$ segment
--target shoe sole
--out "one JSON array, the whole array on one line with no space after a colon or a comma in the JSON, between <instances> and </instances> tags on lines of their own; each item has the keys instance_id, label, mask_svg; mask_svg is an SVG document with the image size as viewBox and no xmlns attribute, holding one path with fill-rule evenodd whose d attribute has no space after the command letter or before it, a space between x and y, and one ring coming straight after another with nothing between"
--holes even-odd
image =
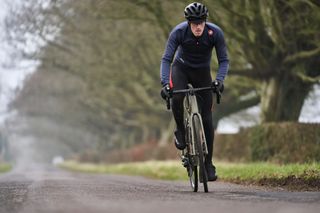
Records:
<instances>
[{"instance_id":1,"label":"shoe sole","mask_svg":"<svg viewBox=\"0 0 320 213\"><path fill-rule=\"evenodd\" d=\"M213 182L217 180L218 178L218 176L214 177L216 178L210 179L208 177L208 181Z\"/></svg>"}]
</instances>

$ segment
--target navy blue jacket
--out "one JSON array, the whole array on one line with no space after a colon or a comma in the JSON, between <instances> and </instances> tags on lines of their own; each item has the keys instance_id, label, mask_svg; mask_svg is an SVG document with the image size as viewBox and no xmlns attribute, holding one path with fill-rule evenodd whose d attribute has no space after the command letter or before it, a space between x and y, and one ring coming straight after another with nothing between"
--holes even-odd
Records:
<instances>
[{"instance_id":1,"label":"navy blue jacket","mask_svg":"<svg viewBox=\"0 0 320 213\"><path fill-rule=\"evenodd\" d=\"M161 63L160 73L161 83L163 85L169 83L170 77L170 67L175 55L175 60L176 60L185 65L192 68L206 68L210 67L210 63L212 54L213 47L215 47L219 66L218 72L216 78L218 80L223 81L228 71L229 63L226 46L223 33L221 29L217 25L210 23L206 22L203 34L198 38L194 36L188 23L189 22L183 22L178 25L171 31Z\"/></svg>"}]
</instances>

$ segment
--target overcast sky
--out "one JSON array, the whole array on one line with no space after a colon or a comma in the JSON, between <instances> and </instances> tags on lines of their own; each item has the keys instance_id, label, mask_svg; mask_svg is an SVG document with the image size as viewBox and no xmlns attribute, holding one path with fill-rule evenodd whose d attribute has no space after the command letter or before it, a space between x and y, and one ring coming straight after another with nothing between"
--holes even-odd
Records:
<instances>
[{"instance_id":1,"label":"overcast sky","mask_svg":"<svg viewBox=\"0 0 320 213\"><path fill-rule=\"evenodd\" d=\"M13 99L15 95L15 91L22 87L22 82L26 76L34 71L36 66L34 62L23 60L17 60L15 64L10 56L13 51L5 40L4 23L4 18L7 12L7 6L4 0L0 0L0 9L1 7L0 14L0 104L0 125L9 114L7 108L9 102Z\"/></svg>"},{"instance_id":2,"label":"overcast sky","mask_svg":"<svg viewBox=\"0 0 320 213\"><path fill-rule=\"evenodd\" d=\"M0 0L0 71L0 125L9 114L7 108L7 106L14 97L16 89L21 89L24 78L35 70L36 63L28 61L20 61L11 66L10 59L10 52L11 50L5 41L4 36L3 20L7 10L6 5L3 0ZM260 107L256 106L224 119L220 122L218 130L221 132L234 132L238 129L239 125L244 126L253 125L258 122L259 108ZM320 122L320 86L316 85L305 102L299 121L306 122ZM251 114L252 119L247 120L243 118L247 114Z\"/></svg>"}]
</instances>

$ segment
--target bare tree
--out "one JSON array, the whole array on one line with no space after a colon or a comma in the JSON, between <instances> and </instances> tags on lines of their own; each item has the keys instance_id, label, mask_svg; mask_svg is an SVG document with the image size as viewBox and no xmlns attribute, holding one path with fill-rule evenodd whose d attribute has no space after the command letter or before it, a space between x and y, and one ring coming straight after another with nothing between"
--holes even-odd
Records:
<instances>
[{"instance_id":1,"label":"bare tree","mask_svg":"<svg viewBox=\"0 0 320 213\"><path fill-rule=\"evenodd\" d=\"M320 11L319 5L313 1L303 1L299 0L285 1L243 1L233 2L227 0L223 0L215 3L216 11L211 3L207 2L213 12L215 18L224 29L229 38L229 44L236 45L237 48L231 48L232 56L242 59L237 61L230 71L230 75L241 75L261 82L260 95L261 93L261 116L263 121L284 121L288 120L297 121L304 101L313 84L319 82L320 34L319 35Z\"/></svg>"}]
</instances>

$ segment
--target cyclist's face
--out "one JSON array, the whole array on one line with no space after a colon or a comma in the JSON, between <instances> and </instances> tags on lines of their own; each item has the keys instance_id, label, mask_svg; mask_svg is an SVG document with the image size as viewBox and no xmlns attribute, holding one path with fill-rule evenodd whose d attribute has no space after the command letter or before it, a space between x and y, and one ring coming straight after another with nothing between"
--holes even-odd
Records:
<instances>
[{"instance_id":1,"label":"cyclist's face","mask_svg":"<svg viewBox=\"0 0 320 213\"><path fill-rule=\"evenodd\" d=\"M199 23L190 22L191 30L194 35L194 36L199 37L201 36L204 30L205 25L205 21L203 21Z\"/></svg>"}]
</instances>

